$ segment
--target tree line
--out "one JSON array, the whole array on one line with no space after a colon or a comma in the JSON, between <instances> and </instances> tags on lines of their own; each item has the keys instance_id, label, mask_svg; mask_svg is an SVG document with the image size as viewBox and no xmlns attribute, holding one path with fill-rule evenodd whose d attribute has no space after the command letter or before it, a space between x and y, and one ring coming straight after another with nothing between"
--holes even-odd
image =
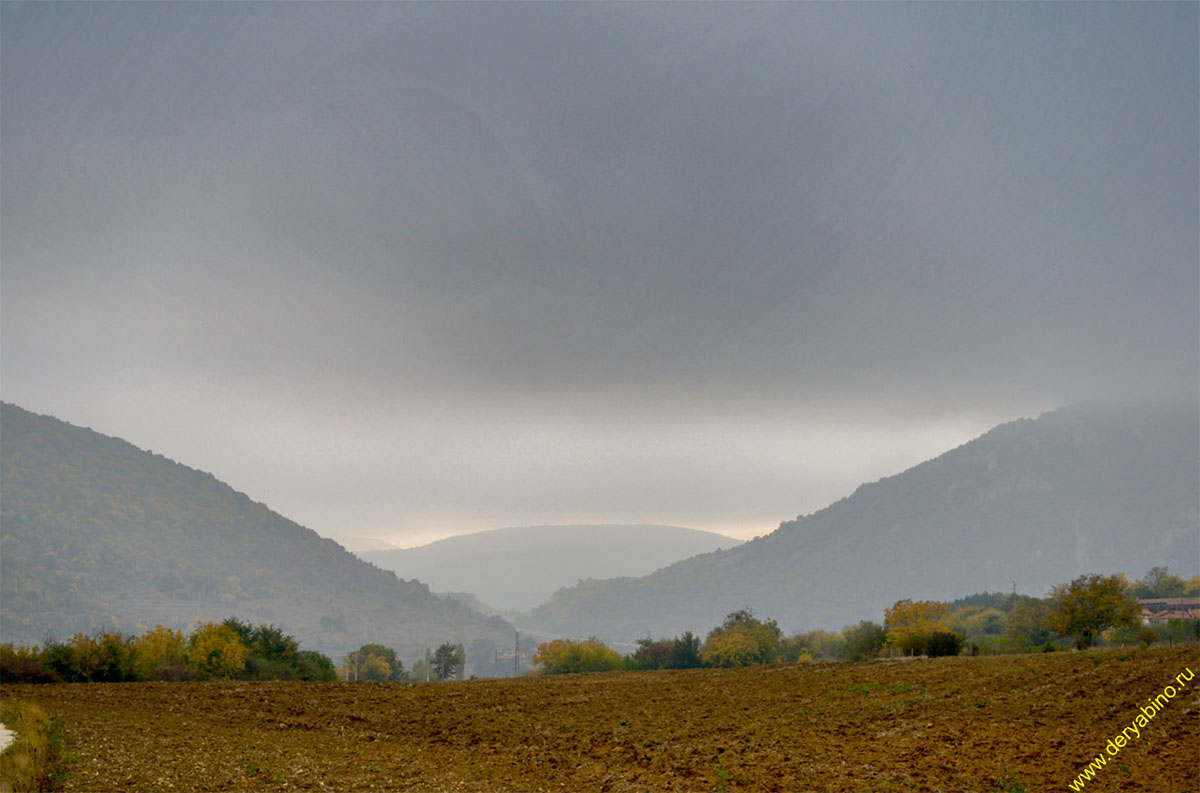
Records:
<instances>
[{"instance_id":1,"label":"tree line","mask_svg":"<svg viewBox=\"0 0 1200 793\"><path fill-rule=\"evenodd\" d=\"M1200 640L1200 620L1177 620L1151 626L1141 626L1138 597L1200 596L1200 577L1185 581L1156 566L1142 579L1129 584L1123 575L1086 575L1052 588L1047 598L985 592L948 603L902 599L885 610L883 625L867 620L839 631L816 630L785 636L774 619L760 619L748 607L731 613L702 640L688 631L671 639L641 639L634 652L623 656L595 637L584 640L558 639L538 645L532 661L541 675L622 670L725 668L819 660L857 661L893 655L934 656L1059 649L1073 645L1081 650L1096 643L1150 643ZM75 635L65 643L49 638L39 648L0 644L0 680L7 682L106 682L232 679L237 680L388 681L461 679L469 657L462 644L445 643L407 670L393 648L368 642L343 658L340 668L322 653L300 649L298 642L274 625L254 625L232 616L220 623L199 623L188 636L160 625L136 637L114 631ZM471 647L477 663L496 652L490 641Z\"/></svg>"},{"instance_id":2,"label":"tree line","mask_svg":"<svg viewBox=\"0 0 1200 793\"><path fill-rule=\"evenodd\" d=\"M301 649L297 641L273 625L256 625L231 617L220 623L200 623L187 635L160 625L136 637L115 631L79 633L64 643L50 637L39 647L15 647L10 643L0 644L0 678L5 682L114 682L230 679L239 680L297 680L326 681L338 679L333 661L319 652Z\"/></svg>"},{"instance_id":3,"label":"tree line","mask_svg":"<svg viewBox=\"0 0 1200 793\"><path fill-rule=\"evenodd\" d=\"M1052 588L1046 598L985 592L949 603L901 599L885 611L883 625L866 620L837 632L818 630L784 636L775 620L757 618L749 607L731 613L701 641L689 631L672 639L641 639L633 653L623 656L594 637L584 640L560 639L540 644L533 660L541 674L632 670L742 667L760 664L829 660L852 661L891 656L938 656L1006 652L1052 651L1072 646L1082 650L1098 642L1149 645L1157 641L1194 641L1200 639L1200 620L1176 620L1164 625L1142 626L1139 597L1179 597L1200 594L1200 577L1185 581L1156 566L1143 579L1129 584L1123 575L1085 575Z\"/></svg>"}]
</instances>

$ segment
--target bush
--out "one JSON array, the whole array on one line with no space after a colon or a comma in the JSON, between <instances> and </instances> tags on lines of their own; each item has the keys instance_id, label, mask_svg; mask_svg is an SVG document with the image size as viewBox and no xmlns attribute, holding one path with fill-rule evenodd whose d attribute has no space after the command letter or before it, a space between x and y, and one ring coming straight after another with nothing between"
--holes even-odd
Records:
<instances>
[{"instance_id":1,"label":"bush","mask_svg":"<svg viewBox=\"0 0 1200 793\"><path fill-rule=\"evenodd\" d=\"M837 653L838 660L845 660L858 661L876 657L886 644L887 637L883 627L871 621L863 620L858 625L845 628L843 632L843 642Z\"/></svg>"},{"instance_id":2,"label":"bush","mask_svg":"<svg viewBox=\"0 0 1200 793\"><path fill-rule=\"evenodd\" d=\"M337 673L336 668L332 660L318 651L298 651L296 662L296 679L306 681L313 681L328 682L337 680Z\"/></svg>"},{"instance_id":3,"label":"bush","mask_svg":"<svg viewBox=\"0 0 1200 793\"><path fill-rule=\"evenodd\" d=\"M1160 622L1148 627L1155 633L1157 642L1161 644L1168 644L1173 645L1178 643L1195 642L1200 639L1200 620L1171 619L1165 623Z\"/></svg>"},{"instance_id":4,"label":"bush","mask_svg":"<svg viewBox=\"0 0 1200 793\"><path fill-rule=\"evenodd\" d=\"M540 644L533 658L533 664L542 666L541 674L561 674L612 671L624 668L625 664L624 660L620 655L603 644L599 639L592 637L585 641L559 640Z\"/></svg>"},{"instance_id":5,"label":"bush","mask_svg":"<svg viewBox=\"0 0 1200 793\"><path fill-rule=\"evenodd\" d=\"M41 654L37 648L21 647L15 647L10 643L0 644L0 683L32 683L51 682L54 678L43 668Z\"/></svg>"},{"instance_id":6,"label":"bush","mask_svg":"<svg viewBox=\"0 0 1200 793\"><path fill-rule=\"evenodd\" d=\"M648 670L669 668L673 646L672 640L662 639L655 641L647 638L637 641L638 649L627 659L626 664L628 668L638 670Z\"/></svg>"},{"instance_id":7,"label":"bush","mask_svg":"<svg viewBox=\"0 0 1200 793\"><path fill-rule=\"evenodd\" d=\"M281 680L287 681L297 679L297 671L294 665L277 659L267 658L251 654L246 658L244 671L236 677L240 679L254 681Z\"/></svg>"},{"instance_id":8,"label":"bush","mask_svg":"<svg viewBox=\"0 0 1200 793\"><path fill-rule=\"evenodd\" d=\"M930 657L955 656L961 652L964 639L960 634L948 631L935 631L928 636L925 654Z\"/></svg>"}]
</instances>

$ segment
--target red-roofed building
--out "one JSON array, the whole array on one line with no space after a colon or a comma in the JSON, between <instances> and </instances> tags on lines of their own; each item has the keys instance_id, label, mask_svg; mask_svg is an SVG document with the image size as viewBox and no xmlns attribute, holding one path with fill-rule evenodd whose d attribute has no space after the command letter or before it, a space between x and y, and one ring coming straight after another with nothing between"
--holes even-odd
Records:
<instances>
[{"instance_id":1,"label":"red-roofed building","mask_svg":"<svg viewBox=\"0 0 1200 793\"><path fill-rule=\"evenodd\" d=\"M1165 622L1173 619L1200 620L1200 597L1185 597L1181 598L1156 598L1138 599L1142 608L1141 617L1143 624L1151 624Z\"/></svg>"}]
</instances>

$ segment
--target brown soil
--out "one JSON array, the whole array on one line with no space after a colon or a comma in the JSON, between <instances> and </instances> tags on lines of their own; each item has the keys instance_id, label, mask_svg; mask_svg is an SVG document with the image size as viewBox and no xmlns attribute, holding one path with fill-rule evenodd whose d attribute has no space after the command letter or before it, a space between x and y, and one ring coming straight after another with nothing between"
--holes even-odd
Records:
<instances>
[{"instance_id":1,"label":"brown soil","mask_svg":"<svg viewBox=\"0 0 1200 793\"><path fill-rule=\"evenodd\" d=\"M1186 667L1200 672L1200 650L1190 648L762 667L749 669L609 674L435 684L295 683L119 684L4 686L3 695L36 701L59 720L70 744L68 791L234 790L579 791L753 791L1064 790L1086 764ZM1178 693L1086 786L1086 790L1183 791L1200 789L1200 684L1199 677Z\"/></svg>"}]
</instances>

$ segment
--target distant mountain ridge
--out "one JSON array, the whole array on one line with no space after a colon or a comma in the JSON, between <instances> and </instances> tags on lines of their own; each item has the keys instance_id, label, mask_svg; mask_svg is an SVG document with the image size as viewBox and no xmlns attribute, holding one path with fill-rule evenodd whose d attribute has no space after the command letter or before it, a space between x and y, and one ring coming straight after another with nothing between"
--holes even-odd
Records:
<instances>
[{"instance_id":1,"label":"distant mountain ridge","mask_svg":"<svg viewBox=\"0 0 1200 793\"><path fill-rule=\"evenodd\" d=\"M902 597L948 599L979 591L1017 589L1039 594L1084 572L1142 574L1154 565L1168 565L1177 573L1195 575L1200 564L1200 417L1196 408L1076 406L1001 425L979 438L895 476L860 486L852 495L816 513L782 524L777 531L729 551L691 558L644 577L586 581L559 591L525 621L531 629L568 634L594 633L620 639L708 630L730 611L746 606L778 620L785 629L836 628L865 619L881 620L883 609Z\"/></svg>"},{"instance_id":2,"label":"distant mountain ridge","mask_svg":"<svg viewBox=\"0 0 1200 793\"><path fill-rule=\"evenodd\" d=\"M417 548L359 552L360 557L407 578L418 578L439 592L471 592L486 604L501 610L528 610L546 601L557 589L583 579L647 574L659 568L701 553L738 546L742 542L719 534L672 526L603 524L593 525L539 526L505 528L447 538Z\"/></svg>"},{"instance_id":3,"label":"distant mountain ridge","mask_svg":"<svg viewBox=\"0 0 1200 793\"><path fill-rule=\"evenodd\" d=\"M507 647L513 627L498 617L487 618L458 603L432 595L423 583L403 580L346 552L341 546L281 516L207 474L137 448L128 443L5 403L0 405L0 565L0 634L6 642L37 644L50 632L60 638L101 628L138 633L159 623L185 630L201 620L220 620L233 614L256 623L273 622L310 648L336 656L369 641L392 646L407 660L442 642L486 639Z\"/></svg>"}]
</instances>

